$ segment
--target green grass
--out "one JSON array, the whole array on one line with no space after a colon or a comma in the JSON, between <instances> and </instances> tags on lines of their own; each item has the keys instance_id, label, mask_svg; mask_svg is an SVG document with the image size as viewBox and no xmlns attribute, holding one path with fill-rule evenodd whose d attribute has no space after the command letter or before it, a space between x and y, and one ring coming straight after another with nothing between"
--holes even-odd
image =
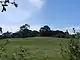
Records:
<instances>
[{"instance_id":1,"label":"green grass","mask_svg":"<svg viewBox=\"0 0 80 60\"><path fill-rule=\"evenodd\" d=\"M41 59L46 55L44 55L45 51L48 55L48 60L63 60L62 56L60 54L60 45L58 44L65 42L66 40L67 39L59 38L45 37L34 37L32 38L14 38L10 40L10 43L5 47L7 47L8 55L11 56L12 52L18 51L20 46L21 46L27 50L27 51L32 53L34 55L40 60L40 59L43 60L45 59ZM0 40L0 44L4 43L5 40Z\"/></svg>"}]
</instances>

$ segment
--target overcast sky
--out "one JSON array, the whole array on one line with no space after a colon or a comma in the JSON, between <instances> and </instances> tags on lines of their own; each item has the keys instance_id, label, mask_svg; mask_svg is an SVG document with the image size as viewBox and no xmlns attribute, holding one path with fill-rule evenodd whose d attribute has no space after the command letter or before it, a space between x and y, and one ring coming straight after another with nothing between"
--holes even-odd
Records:
<instances>
[{"instance_id":1,"label":"overcast sky","mask_svg":"<svg viewBox=\"0 0 80 60\"><path fill-rule=\"evenodd\" d=\"M71 34L72 30L70 29L75 28L77 29L75 30L79 31L80 29L80 0L16 0L16 4L17 2L19 6L20 7L16 8L12 5L10 5L7 7L7 11L2 13L1 11L0 14L0 26L3 27L3 31L6 32L7 30L10 31L14 32L20 29L19 28L19 27L24 24L29 24L31 25L31 29L34 30L39 30L41 26L48 25L54 30L58 29L61 30L65 31L67 28Z\"/></svg>"}]
</instances>

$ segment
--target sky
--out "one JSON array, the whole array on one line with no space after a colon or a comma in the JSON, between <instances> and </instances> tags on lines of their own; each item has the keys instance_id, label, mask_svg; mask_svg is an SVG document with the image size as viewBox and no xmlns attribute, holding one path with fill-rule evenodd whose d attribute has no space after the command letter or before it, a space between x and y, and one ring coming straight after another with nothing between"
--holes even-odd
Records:
<instances>
[{"instance_id":1,"label":"sky","mask_svg":"<svg viewBox=\"0 0 80 60\"><path fill-rule=\"evenodd\" d=\"M29 24L31 26L30 29L35 30L39 30L40 28L41 27L45 25L46 25L50 26L52 30L59 30L66 31L67 28L71 34L72 32L72 28L74 28L77 30L75 31L80 31L80 0L16 0L16 4L17 2L19 6L20 7L16 8L12 5L9 4L8 8L7 6L7 11L2 13L1 11L0 14L0 25L3 29L3 32L9 31L11 32L15 32L19 30L19 27L25 24ZM12 1L14 0L10 0Z\"/></svg>"}]
</instances>

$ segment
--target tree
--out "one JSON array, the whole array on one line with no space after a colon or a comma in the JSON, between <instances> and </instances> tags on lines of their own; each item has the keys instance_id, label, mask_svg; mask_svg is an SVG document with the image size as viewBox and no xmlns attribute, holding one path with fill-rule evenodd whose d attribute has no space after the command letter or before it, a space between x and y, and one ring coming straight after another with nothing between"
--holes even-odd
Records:
<instances>
[{"instance_id":1,"label":"tree","mask_svg":"<svg viewBox=\"0 0 80 60\"><path fill-rule=\"evenodd\" d=\"M29 37L31 33L31 30L29 30L30 26L29 24L24 24L26 25L22 25L20 28L19 35L20 33L21 37Z\"/></svg>"},{"instance_id":2,"label":"tree","mask_svg":"<svg viewBox=\"0 0 80 60\"><path fill-rule=\"evenodd\" d=\"M32 31L28 29L25 29L20 32L23 38L28 37L30 37L32 32Z\"/></svg>"},{"instance_id":3,"label":"tree","mask_svg":"<svg viewBox=\"0 0 80 60\"><path fill-rule=\"evenodd\" d=\"M1 0L0 2L2 7L2 11L0 12L2 12L6 11L6 7L10 4L14 5L17 9L18 5L19 4L16 4L15 0L12 2L9 1L11 0L3 0L5 1Z\"/></svg>"},{"instance_id":4,"label":"tree","mask_svg":"<svg viewBox=\"0 0 80 60\"><path fill-rule=\"evenodd\" d=\"M40 36L51 36L52 35L51 32L50 27L48 25L44 25L46 26L41 27L39 31L40 32Z\"/></svg>"},{"instance_id":5,"label":"tree","mask_svg":"<svg viewBox=\"0 0 80 60\"><path fill-rule=\"evenodd\" d=\"M68 30L66 30L65 35L66 38L69 38L69 34Z\"/></svg>"},{"instance_id":6,"label":"tree","mask_svg":"<svg viewBox=\"0 0 80 60\"><path fill-rule=\"evenodd\" d=\"M0 33L2 33L2 27L0 27Z\"/></svg>"},{"instance_id":7,"label":"tree","mask_svg":"<svg viewBox=\"0 0 80 60\"><path fill-rule=\"evenodd\" d=\"M52 31L52 35L53 37L64 38L65 37L65 33L63 31L55 30L57 31Z\"/></svg>"},{"instance_id":8,"label":"tree","mask_svg":"<svg viewBox=\"0 0 80 60\"><path fill-rule=\"evenodd\" d=\"M40 28L40 32L43 31L50 31L50 27L46 25Z\"/></svg>"},{"instance_id":9,"label":"tree","mask_svg":"<svg viewBox=\"0 0 80 60\"><path fill-rule=\"evenodd\" d=\"M1 35L5 38L11 38L12 32L6 31L8 32L6 32Z\"/></svg>"},{"instance_id":10,"label":"tree","mask_svg":"<svg viewBox=\"0 0 80 60\"><path fill-rule=\"evenodd\" d=\"M23 35L19 32L21 31L16 31L18 32L12 33L12 38L19 38Z\"/></svg>"},{"instance_id":11,"label":"tree","mask_svg":"<svg viewBox=\"0 0 80 60\"><path fill-rule=\"evenodd\" d=\"M75 28L73 28L73 33L75 33Z\"/></svg>"},{"instance_id":12,"label":"tree","mask_svg":"<svg viewBox=\"0 0 80 60\"><path fill-rule=\"evenodd\" d=\"M35 30L33 31L32 32L32 37L34 37L39 36L39 32Z\"/></svg>"},{"instance_id":13,"label":"tree","mask_svg":"<svg viewBox=\"0 0 80 60\"><path fill-rule=\"evenodd\" d=\"M13 37L23 38L27 37L31 37L32 36L32 32L33 31L29 30L30 26L29 24L25 24L21 26L20 25L20 30L12 34Z\"/></svg>"},{"instance_id":14,"label":"tree","mask_svg":"<svg viewBox=\"0 0 80 60\"><path fill-rule=\"evenodd\" d=\"M25 29L31 28L30 27L30 25L28 24L24 24L26 25L22 25L20 28L21 31Z\"/></svg>"}]
</instances>

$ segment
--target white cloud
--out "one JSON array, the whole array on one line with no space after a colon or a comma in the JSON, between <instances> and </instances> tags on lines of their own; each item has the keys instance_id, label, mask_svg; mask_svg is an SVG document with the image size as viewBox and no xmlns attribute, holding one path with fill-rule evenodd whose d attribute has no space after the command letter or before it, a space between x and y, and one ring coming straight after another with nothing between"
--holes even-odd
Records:
<instances>
[{"instance_id":1,"label":"white cloud","mask_svg":"<svg viewBox=\"0 0 80 60\"><path fill-rule=\"evenodd\" d=\"M6 21L6 23L12 22L11 23L19 23L19 22L23 22L26 19L26 20L31 17L31 16L29 11L27 12L27 11L25 11L18 8L18 9L14 9L6 12L4 12L1 14L0 15L4 16L5 18L2 18L2 20L4 20L4 23ZM6 19L5 19L6 18Z\"/></svg>"},{"instance_id":2,"label":"white cloud","mask_svg":"<svg viewBox=\"0 0 80 60\"><path fill-rule=\"evenodd\" d=\"M16 4L17 2L19 6L18 8L14 8L14 6L13 5L9 5L9 7L7 7L7 12L6 12L1 13L0 11L0 20L1 18L0 24L1 22L0 26L4 27L3 28L3 30L4 32L8 30L14 32L20 29L19 28L24 22L25 24L25 20L27 20L32 17L33 17L33 15L35 15L37 13L36 10L40 10L43 6L44 2L43 0L16 0ZM36 29L37 29L36 25L34 28L36 27ZM13 23L14 23L14 24L13 25ZM15 23L16 23L16 24L15 25ZM33 14L33 13L34 13L34 14Z\"/></svg>"},{"instance_id":3,"label":"white cloud","mask_svg":"<svg viewBox=\"0 0 80 60\"><path fill-rule=\"evenodd\" d=\"M44 1L42 0L29 0L32 6L34 6L38 8L39 9L41 9L44 3Z\"/></svg>"}]
</instances>

